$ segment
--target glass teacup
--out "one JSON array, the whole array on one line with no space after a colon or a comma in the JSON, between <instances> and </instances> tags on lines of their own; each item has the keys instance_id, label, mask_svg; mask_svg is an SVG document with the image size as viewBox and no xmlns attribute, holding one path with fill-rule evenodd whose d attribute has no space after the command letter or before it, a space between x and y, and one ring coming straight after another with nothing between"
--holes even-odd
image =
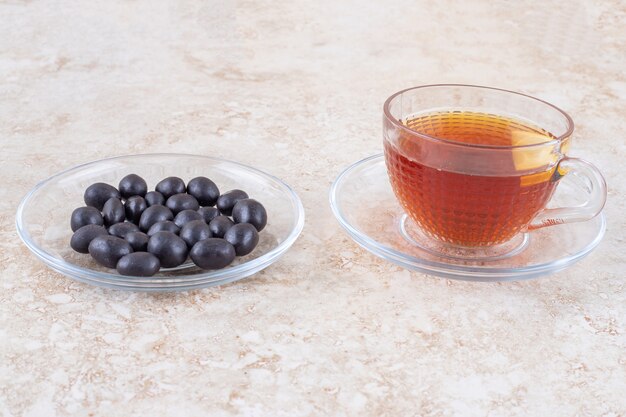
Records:
<instances>
[{"instance_id":1,"label":"glass teacup","mask_svg":"<svg viewBox=\"0 0 626 417\"><path fill-rule=\"evenodd\" d=\"M583 160L567 156L574 126L571 117L557 107L539 99L506 90L477 86L452 84L414 87L394 94L384 103L383 132L386 165L393 190L404 210L426 236L439 242L461 248L487 248L500 245L527 231L563 223L589 220L600 213L606 200L606 184L598 168ZM579 181L586 193L584 204L572 207L546 208L561 178L566 175Z\"/></svg>"}]
</instances>

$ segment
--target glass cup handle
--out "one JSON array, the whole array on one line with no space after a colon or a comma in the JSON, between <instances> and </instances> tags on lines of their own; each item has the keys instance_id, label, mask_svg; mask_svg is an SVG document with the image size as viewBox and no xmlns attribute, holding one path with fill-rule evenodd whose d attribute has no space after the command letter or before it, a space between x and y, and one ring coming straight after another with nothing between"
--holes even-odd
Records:
<instances>
[{"instance_id":1,"label":"glass cup handle","mask_svg":"<svg viewBox=\"0 0 626 417\"><path fill-rule=\"evenodd\" d=\"M607 196L607 188L605 180L599 170L592 164L584 160L577 158L564 157L559 163L557 167L557 172L566 172L565 178L573 180L577 182L581 190L585 191L586 201L578 206L543 209L536 216L528 226L528 230L533 230L548 226L566 223L585 221L589 220L596 216L603 209Z\"/></svg>"}]
</instances>

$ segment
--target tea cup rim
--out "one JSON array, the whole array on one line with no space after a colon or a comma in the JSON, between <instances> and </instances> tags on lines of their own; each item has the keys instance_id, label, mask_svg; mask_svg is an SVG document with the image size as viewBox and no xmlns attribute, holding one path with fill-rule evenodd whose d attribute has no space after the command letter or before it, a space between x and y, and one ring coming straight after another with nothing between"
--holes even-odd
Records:
<instances>
[{"instance_id":1,"label":"tea cup rim","mask_svg":"<svg viewBox=\"0 0 626 417\"><path fill-rule=\"evenodd\" d=\"M500 88L478 85L454 83L442 83L440 84L429 84L410 87L399 91L393 94L385 100L383 107L384 116L396 127L412 135L418 136L427 140L458 146L470 148L495 149L530 149L536 147L543 147L549 145L558 144L570 137L574 130L574 123L572 117L560 108L546 101L530 95L510 90ZM566 131L555 138L548 141L523 145L505 145L475 144L458 142L422 133L407 127L392 115L389 108L394 99L404 93L414 90L433 87L464 87L498 91L512 94L528 98L544 104L558 111L567 120L567 127Z\"/></svg>"}]
</instances>

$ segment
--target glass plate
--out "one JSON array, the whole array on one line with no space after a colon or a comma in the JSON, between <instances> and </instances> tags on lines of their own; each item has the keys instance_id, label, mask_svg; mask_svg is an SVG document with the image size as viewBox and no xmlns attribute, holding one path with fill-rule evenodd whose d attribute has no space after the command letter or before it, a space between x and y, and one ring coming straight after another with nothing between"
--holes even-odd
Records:
<instances>
[{"instance_id":1,"label":"glass plate","mask_svg":"<svg viewBox=\"0 0 626 417\"><path fill-rule=\"evenodd\" d=\"M419 229L404 213L389 184L383 153L363 159L347 168L335 180L330 191L330 202L333 212L341 225L358 244L378 256L408 269L453 279L476 281L500 281L529 279L565 269L589 254L600 242L605 232L606 222L604 212L589 221L565 224L543 228L520 236L502 248L502 254L483 256L478 252L470 256L457 253L451 248L448 254L430 249ZM579 194L577 189L582 185L575 181L568 181L566 176L559 186L550 205L571 205Z\"/></svg>"},{"instance_id":2,"label":"glass plate","mask_svg":"<svg viewBox=\"0 0 626 417\"><path fill-rule=\"evenodd\" d=\"M18 208L16 222L18 234L31 251L52 269L81 282L112 288L130 290L157 291L187 290L223 284L247 277L269 266L288 250L302 231L304 223L304 209L298 196L289 186L277 178L251 167L234 162L211 157L179 154L146 154L115 157L81 165L59 173L40 183L24 197ZM260 234L259 244L251 254L238 258L227 268L211 271L202 270L189 262L175 269L162 270L153 277L132 277L120 275L114 270L99 266L89 255L75 252L70 248L69 243L72 233L69 223L72 211L77 207L84 206L83 192L91 183L104 182L117 186L121 177L134 172L147 180L149 189L153 189L157 182L168 176L178 176L187 181L196 176L205 176L211 178L222 192L236 188L242 189L264 204L268 213L268 224Z\"/></svg>"}]
</instances>

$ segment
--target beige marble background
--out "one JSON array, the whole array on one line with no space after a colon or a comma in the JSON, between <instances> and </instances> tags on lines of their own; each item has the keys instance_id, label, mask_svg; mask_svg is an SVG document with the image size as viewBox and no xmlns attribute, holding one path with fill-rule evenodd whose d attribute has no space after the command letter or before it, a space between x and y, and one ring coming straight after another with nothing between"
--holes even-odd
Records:
<instances>
[{"instance_id":1,"label":"beige marble background","mask_svg":"<svg viewBox=\"0 0 626 417\"><path fill-rule=\"evenodd\" d=\"M452 1L402 0L391 2L325 0L319 1L31 1L0 0L0 413L1 417L133 415L172 416L626 416L626 181L623 176L626 153L626 3L622 1ZM573 155L582 155L602 168L609 185L607 236L596 252L572 268L541 280L497 284L457 282L404 271L363 251L344 234L327 208L327 190L342 167L381 150L381 103L390 93L408 86L439 82L457 82L493 85L537 95L566 109L577 122ZM13 218L20 198L37 182L66 167L107 156L154 151L210 154L251 164L289 181L302 197L308 215L303 235L281 261L250 279L223 287L169 295L119 292L87 286L70 280L42 266L17 239Z\"/></svg>"}]
</instances>

